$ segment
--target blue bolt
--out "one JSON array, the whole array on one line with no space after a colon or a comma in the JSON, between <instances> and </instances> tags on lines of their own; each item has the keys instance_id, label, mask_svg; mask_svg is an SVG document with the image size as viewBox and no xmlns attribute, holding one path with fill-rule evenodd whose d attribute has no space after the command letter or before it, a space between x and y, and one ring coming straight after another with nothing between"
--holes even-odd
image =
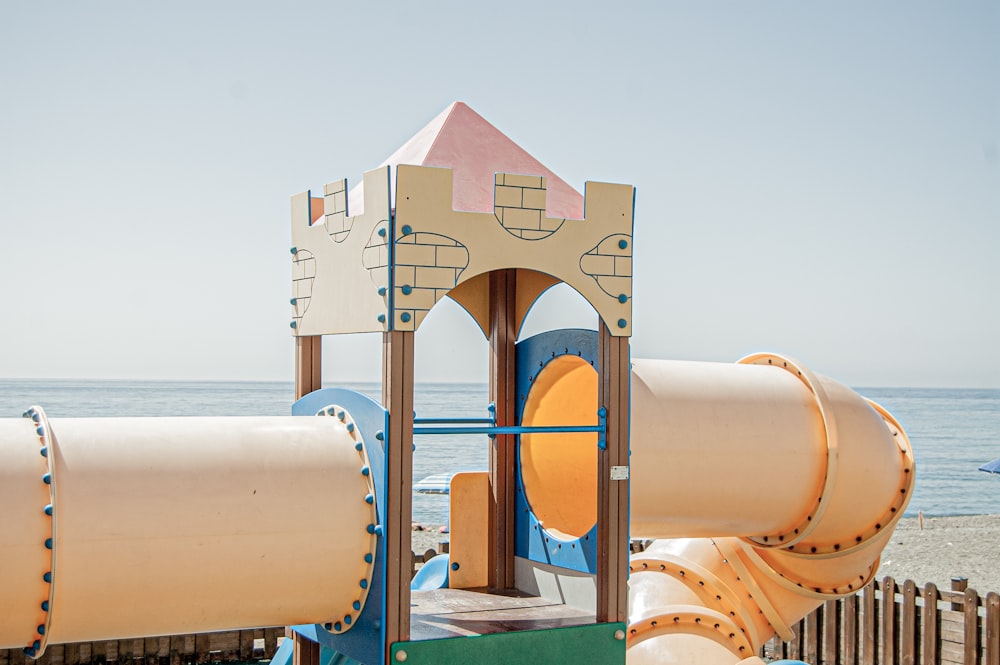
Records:
<instances>
[{"instance_id":1,"label":"blue bolt","mask_svg":"<svg viewBox=\"0 0 1000 665\"><path fill-rule=\"evenodd\" d=\"M373 524L368 524L366 528L368 534L374 534L376 530L376 526Z\"/></svg>"},{"instance_id":2,"label":"blue bolt","mask_svg":"<svg viewBox=\"0 0 1000 665\"><path fill-rule=\"evenodd\" d=\"M620 249L626 249L628 246L628 241L623 239L618 241L618 245Z\"/></svg>"},{"instance_id":3,"label":"blue bolt","mask_svg":"<svg viewBox=\"0 0 1000 665\"><path fill-rule=\"evenodd\" d=\"M496 411L496 404L494 403L490 403L487 408L488 412L495 413Z\"/></svg>"},{"instance_id":4,"label":"blue bolt","mask_svg":"<svg viewBox=\"0 0 1000 665\"><path fill-rule=\"evenodd\" d=\"M409 295L413 292L413 287L409 285L403 285L401 288L402 293L405 295Z\"/></svg>"},{"instance_id":5,"label":"blue bolt","mask_svg":"<svg viewBox=\"0 0 1000 665\"><path fill-rule=\"evenodd\" d=\"M451 566L451 570L455 571L459 570L460 566L458 562L452 562L450 568Z\"/></svg>"},{"instance_id":6,"label":"blue bolt","mask_svg":"<svg viewBox=\"0 0 1000 665\"><path fill-rule=\"evenodd\" d=\"M416 449L415 443L413 444L411 444L411 450L413 451L417 450Z\"/></svg>"},{"instance_id":7,"label":"blue bolt","mask_svg":"<svg viewBox=\"0 0 1000 665\"><path fill-rule=\"evenodd\" d=\"M603 418L607 416L607 412L606 408L602 406L602 407L599 408L597 414L598 412L599 417Z\"/></svg>"},{"instance_id":8,"label":"blue bolt","mask_svg":"<svg viewBox=\"0 0 1000 665\"><path fill-rule=\"evenodd\" d=\"M43 483L47 484L51 484L51 474L47 473L42 476Z\"/></svg>"},{"instance_id":9,"label":"blue bolt","mask_svg":"<svg viewBox=\"0 0 1000 665\"><path fill-rule=\"evenodd\" d=\"M41 426L40 426L36 428L36 434L39 436L44 436L45 432L43 427Z\"/></svg>"},{"instance_id":10,"label":"blue bolt","mask_svg":"<svg viewBox=\"0 0 1000 665\"><path fill-rule=\"evenodd\" d=\"M296 321L292 321L291 323L290 321L290 327L293 329L297 328L297 323Z\"/></svg>"},{"instance_id":11,"label":"blue bolt","mask_svg":"<svg viewBox=\"0 0 1000 665\"><path fill-rule=\"evenodd\" d=\"M377 232L380 237L385 237L387 233L385 228L383 227L378 229L378 232Z\"/></svg>"},{"instance_id":12,"label":"blue bolt","mask_svg":"<svg viewBox=\"0 0 1000 665\"><path fill-rule=\"evenodd\" d=\"M368 466L363 466L361 470L361 474L365 476L369 476L370 472L370 470Z\"/></svg>"},{"instance_id":13,"label":"blue bolt","mask_svg":"<svg viewBox=\"0 0 1000 665\"><path fill-rule=\"evenodd\" d=\"M291 298L290 300L290 304L293 305L293 306L297 304L297 298Z\"/></svg>"},{"instance_id":14,"label":"blue bolt","mask_svg":"<svg viewBox=\"0 0 1000 665\"><path fill-rule=\"evenodd\" d=\"M627 325L627 321L624 319L619 319L617 323L618 327L621 328L625 328Z\"/></svg>"},{"instance_id":15,"label":"blue bolt","mask_svg":"<svg viewBox=\"0 0 1000 665\"><path fill-rule=\"evenodd\" d=\"M33 643L32 648L35 652L39 650L41 646L41 642L39 640L35 640Z\"/></svg>"},{"instance_id":16,"label":"blue bolt","mask_svg":"<svg viewBox=\"0 0 1000 665\"><path fill-rule=\"evenodd\" d=\"M296 255L298 251L297 247L294 247L294 246L290 248L290 251L292 255Z\"/></svg>"},{"instance_id":17,"label":"blue bolt","mask_svg":"<svg viewBox=\"0 0 1000 665\"><path fill-rule=\"evenodd\" d=\"M333 626L333 624L329 622L325 624L324 623L324 628L328 631L332 630Z\"/></svg>"},{"instance_id":18,"label":"blue bolt","mask_svg":"<svg viewBox=\"0 0 1000 665\"><path fill-rule=\"evenodd\" d=\"M360 441L355 444L355 450L360 452L362 450L363 446L362 441L361 443Z\"/></svg>"},{"instance_id":19,"label":"blue bolt","mask_svg":"<svg viewBox=\"0 0 1000 665\"><path fill-rule=\"evenodd\" d=\"M41 415L40 417L40 415L36 410L33 409L29 410L30 418L31 418L33 422L40 422Z\"/></svg>"},{"instance_id":20,"label":"blue bolt","mask_svg":"<svg viewBox=\"0 0 1000 665\"><path fill-rule=\"evenodd\" d=\"M44 573L43 578L44 582L49 583L51 583L52 579L52 575L51 572L48 572Z\"/></svg>"},{"instance_id":21,"label":"blue bolt","mask_svg":"<svg viewBox=\"0 0 1000 665\"><path fill-rule=\"evenodd\" d=\"M411 318L410 314L406 312L405 312L401 314L401 319L405 324L405 322L409 322Z\"/></svg>"},{"instance_id":22,"label":"blue bolt","mask_svg":"<svg viewBox=\"0 0 1000 665\"><path fill-rule=\"evenodd\" d=\"M357 600L352 603L352 608L356 611L360 610L361 609L361 605L360 601Z\"/></svg>"},{"instance_id":23,"label":"blue bolt","mask_svg":"<svg viewBox=\"0 0 1000 665\"><path fill-rule=\"evenodd\" d=\"M353 433L355 429L355 427L353 423L348 423L346 427L346 428L349 433Z\"/></svg>"},{"instance_id":24,"label":"blue bolt","mask_svg":"<svg viewBox=\"0 0 1000 665\"><path fill-rule=\"evenodd\" d=\"M412 227L409 225L403 225L401 231L403 235L408 235L412 233Z\"/></svg>"},{"instance_id":25,"label":"blue bolt","mask_svg":"<svg viewBox=\"0 0 1000 665\"><path fill-rule=\"evenodd\" d=\"M43 623L42 625L37 626L36 632L40 635L44 635L45 633L45 627Z\"/></svg>"},{"instance_id":26,"label":"blue bolt","mask_svg":"<svg viewBox=\"0 0 1000 665\"><path fill-rule=\"evenodd\" d=\"M48 452L47 447L43 447L40 449L40 453L42 457L48 457Z\"/></svg>"},{"instance_id":27,"label":"blue bolt","mask_svg":"<svg viewBox=\"0 0 1000 665\"><path fill-rule=\"evenodd\" d=\"M379 536L383 535L383 527L380 525L376 525L374 530L375 534Z\"/></svg>"},{"instance_id":28,"label":"blue bolt","mask_svg":"<svg viewBox=\"0 0 1000 665\"><path fill-rule=\"evenodd\" d=\"M342 628L342 626L340 622L338 622L334 624L334 630L339 632Z\"/></svg>"},{"instance_id":29,"label":"blue bolt","mask_svg":"<svg viewBox=\"0 0 1000 665\"><path fill-rule=\"evenodd\" d=\"M28 410L26 410L22 412L22 417L25 418L29 418L31 414L32 413Z\"/></svg>"},{"instance_id":30,"label":"blue bolt","mask_svg":"<svg viewBox=\"0 0 1000 665\"><path fill-rule=\"evenodd\" d=\"M22 649L22 651L25 655L30 657L34 657L35 653L34 649L33 649L29 647L26 647Z\"/></svg>"},{"instance_id":31,"label":"blue bolt","mask_svg":"<svg viewBox=\"0 0 1000 665\"><path fill-rule=\"evenodd\" d=\"M625 294L620 294L618 297L619 302L623 304L627 302L629 297Z\"/></svg>"},{"instance_id":32,"label":"blue bolt","mask_svg":"<svg viewBox=\"0 0 1000 665\"><path fill-rule=\"evenodd\" d=\"M44 542L45 548L51 550L53 547L53 542L52 538L47 538Z\"/></svg>"},{"instance_id":33,"label":"blue bolt","mask_svg":"<svg viewBox=\"0 0 1000 665\"><path fill-rule=\"evenodd\" d=\"M374 496L370 493L365 495L365 502L368 504L373 504L374 500Z\"/></svg>"},{"instance_id":34,"label":"blue bolt","mask_svg":"<svg viewBox=\"0 0 1000 665\"><path fill-rule=\"evenodd\" d=\"M343 620L344 624L349 626L352 622L352 620L351 616L347 615L346 614Z\"/></svg>"},{"instance_id":35,"label":"blue bolt","mask_svg":"<svg viewBox=\"0 0 1000 665\"><path fill-rule=\"evenodd\" d=\"M376 440L380 441L384 441L384 433L382 430L378 430L375 435Z\"/></svg>"},{"instance_id":36,"label":"blue bolt","mask_svg":"<svg viewBox=\"0 0 1000 665\"><path fill-rule=\"evenodd\" d=\"M51 516L52 516L53 512L53 506L50 504L44 507L44 511L46 515Z\"/></svg>"},{"instance_id":37,"label":"blue bolt","mask_svg":"<svg viewBox=\"0 0 1000 665\"><path fill-rule=\"evenodd\" d=\"M368 585L368 580L366 579L361 579L359 583L360 588L365 589L367 589Z\"/></svg>"},{"instance_id":38,"label":"blue bolt","mask_svg":"<svg viewBox=\"0 0 1000 665\"><path fill-rule=\"evenodd\" d=\"M49 600L42 601L41 606L42 611L47 612L48 612L49 608L49 602Z\"/></svg>"},{"instance_id":39,"label":"blue bolt","mask_svg":"<svg viewBox=\"0 0 1000 665\"><path fill-rule=\"evenodd\" d=\"M342 410L338 410L336 415L342 422L346 417L346 412Z\"/></svg>"},{"instance_id":40,"label":"blue bolt","mask_svg":"<svg viewBox=\"0 0 1000 665\"><path fill-rule=\"evenodd\" d=\"M364 561L369 564L373 562L373 555L370 553L366 553L364 556Z\"/></svg>"},{"instance_id":41,"label":"blue bolt","mask_svg":"<svg viewBox=\"0 0 1000 665\"><path fill-rule=\"evenodd\" d=\"M384 323L386 319L385 314L379 314L377 318L377 319L380 323Z\"/></svg>"}]
</instances>

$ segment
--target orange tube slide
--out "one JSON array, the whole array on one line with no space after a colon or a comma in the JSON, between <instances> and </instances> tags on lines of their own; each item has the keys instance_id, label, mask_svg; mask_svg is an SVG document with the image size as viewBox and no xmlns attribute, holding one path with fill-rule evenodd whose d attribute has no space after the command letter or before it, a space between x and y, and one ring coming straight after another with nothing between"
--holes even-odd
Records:
<instances>
[{"instance_id":1,"label":"orange tube slide","mask_svg":"<svg viewBox=\"0 0 1000 665\"><path fill-rule=\"evenodd\" d=\"M875 575L880 553L909 500L915 476L912 453L904 432L887 412L838 383L815 375L788 358L763 353L732 364L634 359L631 387L631 537L661 539L634 557L631 564L629 663L735 663L751 657L772 634L790 637L789 626L827 599L856 591ZM573 469L597 469L593 446L556 444L554 435L534 435L522 449L522 476L529 501L551 532L579 536L596 520L596 484L579 481ZM553 361L538 374L526 401L525 424L586 421L596 410L596 373L582 359L566 357L559 365ZM583 499L570 501L542 479L553 476L574 477Z\"/></svg>"},{"instance_id":2,"label":"orange tube slide","mask_svg":"<svg viewBox=\"0 0 1000 665\"><path fill-rule=\"evenodd\" d=\"M0 419L0 593L3 597L0 648L25 647L30 655L39 656L46 644L208 631L240 627L352 621L365 601L376 537L369 532L376 520L369 477L362 472L367 462L351 418L174 418L48 419L35 407L22 419Z\"/></svg>"}]
</instances>

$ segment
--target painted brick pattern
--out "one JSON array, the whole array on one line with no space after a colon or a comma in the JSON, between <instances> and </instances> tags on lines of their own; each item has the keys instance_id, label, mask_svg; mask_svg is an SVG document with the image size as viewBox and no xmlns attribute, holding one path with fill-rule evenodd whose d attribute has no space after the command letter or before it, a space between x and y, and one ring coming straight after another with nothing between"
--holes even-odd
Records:
<instances>
[{"instance_id":1,"label":"painted brick pattern","mask_svg":"<svg viewBox=\"0 0 1000 665\"><path fill-rule=\"evenodd\" d=\"M495 176L495 206L494 213L497 219L506 230L517 237L528 240L537 240L548 237L560 228L565 220L547 218L545 213L546 201L546 181L544 177L500 173Z\"/></svg>"},{"instance_id":2,"label":"painted brick pattern","mask_svg":"<svg viewBox=\"0 0 1000 665\"><path fill-rule=\"evenodd\" d=\"M631 299L632 271L632 237L625 234L615 234L607 237L580 258L580 268L583 273L591 276L602 290L611 297Z\"/></svg>"},{"instance_id":3,"label":"painted brick pattern","mask_svg":"<svg viewBox=\"0 0 1000 665\"><path fill-rule=\"evenodd\" d=\"M326 227L331 239L338 243L343 242L349 234L353 225L353 218L347 216L347 180L343 179L326 185L324 189L324 210Z\"/></svg>"},{"instance_id":4,"label":"painted brick pattern","mask_svg":"<svg viewBox=\"0 0 1000 665\"><path fill-rule=\"evenodd\" d=\"M431 308L457 284L461 274L469 263L469 250L456 240L442 235L417 232L399 237L395 244L394 329L399 330L415 330Z\"/></svg>"},{"instance_id":5,"label":"painted brick pattern","mask_svg":"<svg viewBox=\"0 0 1000 665\"><path fill-rule=\"evenodd\" d=\"M389 226L387 220L378 223L373 230L362 253L362 263L369 275L376 289L388 289L389 246L388 241ZM388 294L382 290L383 301L388 305Z\"/></svg>"},{"instance_id":6,"label":"painted brick pattern","mask_svg":"<svg viewBox=\"0 0 1000 665\"><path fill-rule=\"evenodd\" d=\"M309 251L299 249L292 256L292 296L291 303L293 311L292 317L297 326L310 305L314 279L316 275L316 261L314 255Z\"/></svg>"}]
</instances>

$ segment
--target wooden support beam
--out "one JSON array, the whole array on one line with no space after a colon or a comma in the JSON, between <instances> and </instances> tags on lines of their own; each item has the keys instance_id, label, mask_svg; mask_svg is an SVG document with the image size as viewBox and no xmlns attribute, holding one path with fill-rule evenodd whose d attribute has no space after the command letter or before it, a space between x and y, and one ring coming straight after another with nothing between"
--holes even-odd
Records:
<instances>
[{"instance_id":1,"label":"wooden support beam","mask_svg":"<svg viewBox=\"0 0 1000 665\"><path fill-rule=\"evenodd\" d=\"M599 403L607 412L606 447L598 454L597 587L597 603L596 614L598 622L612 622L627 621L628 528L629 479L612 480L612 472L629 468L629 382L630 378L629 337L614 337L602 320L599 324Z\"/></svg>"},{"instance_id":2,"label":"wooden support beam","mask_svg":"<svg viewBox=\"0 0 1000 665\"><path fill-rule=\"evenodd\" d=\"M386 613L384 620L386 634L385 653L389 663L391 643L410 640L410 588L412 505L414 344L414 332L393 331L383 333L383 374L382 378L383 404L389 413L389 425L386 434L387 447L386 524L382 525L386 546Z\"/></svg>"},{"instance_id":3,"label":"wooden support beam","mask_svg":"<svg viewBox=\"0 0 1000 665\"><path fill-rule=\"evenodd\" d=\"M320 661L320 645L293 631L292 639L294 640L294 644L292 665L319 665Z\"/></svg>"},{"instance_id":4,"label":"wooden support beam","mask_svg":"<svg viewBox=\"0 0 1000 665\"><path fill-rule=\"evenodd\" d=\"M295 382L294 387L296 400L322 387L322 336L297 336L295 340Z\"/></svg>"},{"instance_id":5,"label":"wooden support beam","mask_svg":"<svg viewBox=\"0 0 1000 665\"><path fill-rule=\"evenodd\" d=\"M506 269L490 272L489 299L489 314L490 320L489 399L495 406L496 424L500 426L516 426L515 346L517 325L516 302L516 270ZM491 440L489 460L490 483L489 564L489 587L509 589L514 587L514 577L515 435L498 435Z\"/></svg>"}]
</instances>

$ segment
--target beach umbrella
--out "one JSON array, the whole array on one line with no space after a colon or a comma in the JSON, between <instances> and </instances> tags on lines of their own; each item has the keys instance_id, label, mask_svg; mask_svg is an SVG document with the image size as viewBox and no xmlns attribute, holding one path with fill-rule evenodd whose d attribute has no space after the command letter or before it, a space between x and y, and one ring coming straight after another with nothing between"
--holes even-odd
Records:
<instances>
[{"instance_id":1,"label":"beach umbrella","mask_svg":"<svg viewBox=\"0 0 1000 665\"><path fill-rule=\"evenodd\" d=\"M1000 458L999 458L979 467L979 470L986 472L1000 474Z\"/></svg>"}]
</instances>

